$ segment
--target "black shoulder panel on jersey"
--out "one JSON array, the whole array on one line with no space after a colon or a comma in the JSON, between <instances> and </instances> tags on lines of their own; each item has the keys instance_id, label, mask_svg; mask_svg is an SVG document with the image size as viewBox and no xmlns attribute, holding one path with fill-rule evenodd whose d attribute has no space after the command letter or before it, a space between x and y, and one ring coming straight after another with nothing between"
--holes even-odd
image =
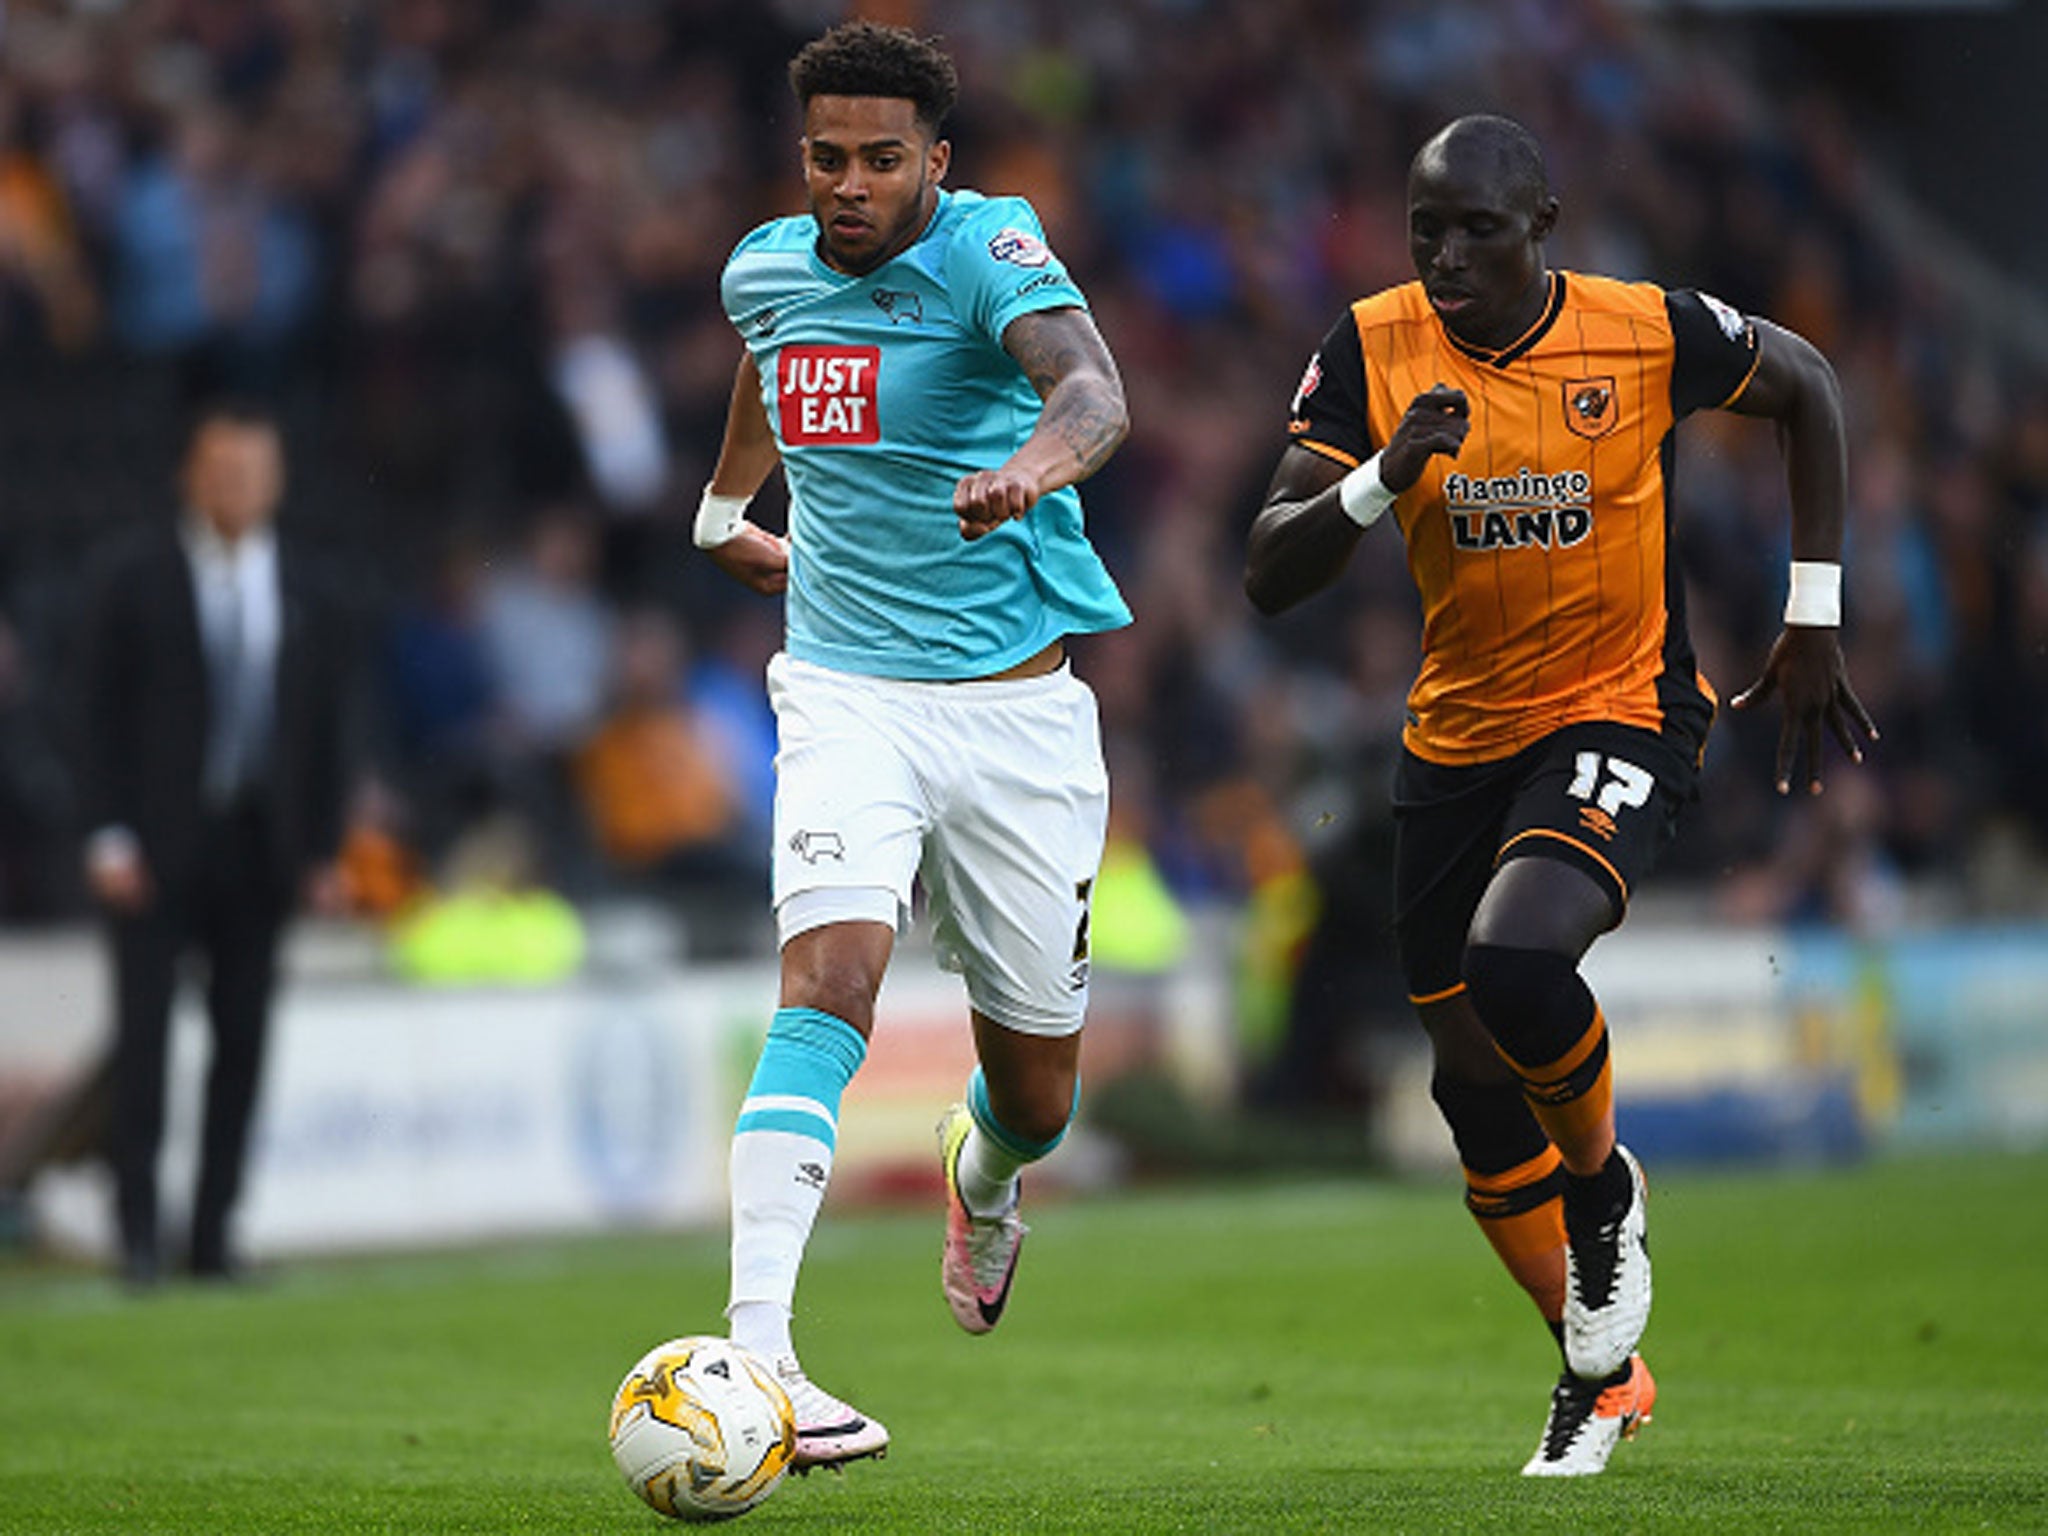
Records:
<instances>
[{"instance_id":1,"label":"black shoulder panel on jersey","mask_svg":"<svg viewBox=\"0 0 2048 1536\"><path fill-rule=\"evenodd\" d=\"M1347 309L1325 336L1304 373L1291 405L1288 426L1289 440L1314 442L1348 455L1360 463L1373 452L1367 410L1367 388L1361 338L1354 313Z\"/></svg>"},{"instance_id":2,"label":"black shoulder panel on jersey","mask_svg":"<svg viewBox=\"0 0 2048 1536\"><path fill-rule=\"evenodd\" d=\"M1665 299L1675 345L1670 398L1675 420L1696 410L1726 405L1745 384L1757 361L1759 341L1753 322L1719 300L1690 289L1667 291Z\"/></svg>"}]
</instances>

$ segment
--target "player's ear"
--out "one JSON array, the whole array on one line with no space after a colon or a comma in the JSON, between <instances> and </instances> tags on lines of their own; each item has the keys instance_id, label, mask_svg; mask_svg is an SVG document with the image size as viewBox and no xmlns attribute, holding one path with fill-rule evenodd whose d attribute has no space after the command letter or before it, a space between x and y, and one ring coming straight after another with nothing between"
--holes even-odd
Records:
<instances>
[{"instance_id":1,"label":"player's ear","mask_svg":"<svg viewBox=\"0 0 2048 1536\"><path fill-rule=\"evenodd\" d=\"M1548 238L1556 226L1561 210L1559 200L1554 196L1547 196L1539 206L1532 220L1531 233L1534 240L1540 242Z\"/></svg>"},{"instance_id":2,"label":"player's ear","mask_svg":"<svg viewBox=\"0 0 2048 1536\"><path fill-rule=\"evenodd\" d=\"M934 185L942 182L950 164L951 145L948 139L936 139L928 152L928 178Z\"/></svg>"}]
</instances>

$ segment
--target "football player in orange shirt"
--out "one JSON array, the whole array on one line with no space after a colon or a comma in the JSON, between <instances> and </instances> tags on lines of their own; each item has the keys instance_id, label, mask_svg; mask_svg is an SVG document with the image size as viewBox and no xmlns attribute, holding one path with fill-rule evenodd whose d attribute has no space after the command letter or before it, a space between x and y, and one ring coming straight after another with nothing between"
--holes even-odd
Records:
<instances>
[{"instance_id":1,"label":"football player in orange shirt","mask_svg":"<svg viewBox=\"0 0 2048 1536\"><path fill-rule=\"evenodd\" d=\"M1322 342L1294 397L1287 446L1248 540L1246 591L1262 612L1280 612L1334 581L1369 523L1391 509L1423 603L1423 662L1411 694L1395 788L1397 941L1410 994L1434 1047L1433 1093L1465 1165L1469 1210L1558 1337L1565 1361L1528 1475L1591 1475L1651 1412L1656 1387L1637 1350L1652 1304L1642 1169L1616 1138L1606 1022L1577 965L1595 938L1617 925L1695 785L1715 696L1693 661L1671 537L1668 467L1674 425L1694 409L1719 408L1775 421L1784 447L1791 508L1792 574L1784 629L1737 709L1782 697L1777 787L1788 792L1796 763L1818 794L1824 724L1854 762L1878 732L1848 684L1837 638L1846 463L1840 394L1829 363L1802 338L1705 295L1548 268L1542 248L1560 213L1535 139L1509 119L1468 116L1446 126L1416 154L1408 179L1409 247L1419 279L1354 303Z\"/></svg>"}]
</instances>

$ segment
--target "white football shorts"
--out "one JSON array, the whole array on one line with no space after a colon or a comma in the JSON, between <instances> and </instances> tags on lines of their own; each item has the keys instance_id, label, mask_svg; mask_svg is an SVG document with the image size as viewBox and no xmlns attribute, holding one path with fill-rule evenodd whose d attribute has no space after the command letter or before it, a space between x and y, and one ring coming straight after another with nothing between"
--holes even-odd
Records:
<instances>
[{"instance_id":1,"label":"white football shorts","mask_svg":"<svg viewBox=\"0 0 2048 1536\"><path fill-rule=\"evenodd\" d=\"M964 974L972 1007L1008 1028L1039 1035L1069 1035L1082 1026L1088 990L1088 902L1104 846L1109 795L1093 692L1066 667L1032 678L973 682L920 682L864 677L776 655L767 669L769 696L778 723L772 888L781 942L830 921L881 920L902 933L910 920L913 879L924 879L941 965Z\"/></svg>"}]
</instances>

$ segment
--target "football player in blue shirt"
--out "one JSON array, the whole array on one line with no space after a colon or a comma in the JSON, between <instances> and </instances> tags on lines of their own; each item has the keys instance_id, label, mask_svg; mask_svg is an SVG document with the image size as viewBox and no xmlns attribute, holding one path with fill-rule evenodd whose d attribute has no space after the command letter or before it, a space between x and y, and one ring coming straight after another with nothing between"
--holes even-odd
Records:
<instances>
[{"instance_id":1,"label":"football player in blue shirt","mask_svg":"<svg viewBox=\"0 0 2048 1536\"><path fill-rule=\"evenodd\" d=\"M881 978L921 877L942 962L964 973L979 1066L938 1130L949 1203L942 1285L961 1327L986 1333L1003 1313L1025 1229L1017 1214L1019 1169L1057 1146L1077 1104L1079 1038L1088 990L1087 907L1103 844L1108 796L1093 694L1067 668L1064 637L1124 626L1131 616L1086 536L1076 484L1103 466L1129 426L1117 367L1028 202L943 188L951 151L939 129L957 94L954 66L934 44L902 29L851 21L805 47L791 64L810 213L768 222L741 241L723 273L722 300L744 343L718 464L699 510L695 540L725 572L761 593L786 593L786 643L767 676L779 730L772 885L781 949L780 1001L736 1127L731 1163L733 1339L770 1360L797 1408L799 1468L883 1454L887 1430L807 1380L790 1340L796 1272L832 1167L840 1095L864 1058ZM745 520L745 506L779 462L790 490L787 538Z\"/></svg>"}]
</instances>

